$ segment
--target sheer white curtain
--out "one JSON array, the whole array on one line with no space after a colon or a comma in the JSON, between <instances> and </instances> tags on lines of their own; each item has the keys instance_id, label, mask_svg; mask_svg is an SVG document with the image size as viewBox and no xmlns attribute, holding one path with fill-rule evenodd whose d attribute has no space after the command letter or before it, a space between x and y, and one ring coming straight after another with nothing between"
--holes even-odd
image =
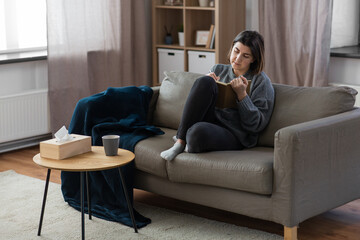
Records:
<instances>
[{"instance_id":1,"label":"sheer white curtain","mask_svg":"<svg viewBox=\"0 0 360 240\"><path fill-rule=\"evenodd\" d=\"M332 0L290 0L259 0L259 25L260 33L264 36L265 46L265 71L270 77L273 82L287 84L302 86L324 86L328 85L328 68L330 57L331 22L332 14Z\"/></svg>"},{"instance_id":2,"label":"sheer white curtain","mask_svg":"<svg viewBox=\"0 0 360 240\"><path fill-rule=\"evenodd\" d=\"M119 87L131 85L149 85L151 81L151 21L150 16L151 12L150 1L145 0L47 0L48 18L48 56L50 109L51 117L51 126L53 133L63 125L68 126L77 101L82 98L107 89L109 87Z\"/></svg>"}]
</instances>

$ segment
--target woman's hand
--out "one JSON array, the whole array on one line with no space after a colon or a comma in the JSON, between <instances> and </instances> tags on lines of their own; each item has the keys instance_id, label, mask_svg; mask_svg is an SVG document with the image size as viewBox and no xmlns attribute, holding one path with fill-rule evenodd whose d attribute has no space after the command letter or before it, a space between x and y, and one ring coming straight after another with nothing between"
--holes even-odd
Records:
<instances>
[{"instance_id":1,"label":"woman's hand","mask_svg":"<svg viewBox=\"0 0 360 240\"><path fill-rule=\"evenodd\" d=\"M220 79L220 77L216 76L217 75L213 72L211 72L206 75L212 77L215 81L219 81Z\"/></svg>"},{"instance_id":2,"label":"woman's hand","mask_svg":"<svg viewBox=\"0 0 360 240\"><path fill-rule=\"evenodd\" d=\"M237 96L238 100L240 101L245 98L247 94L246 91L248 85L248 81L245 77L241 76L238 78L233 79L230 83Z\"/></svg>"}]
</instances>

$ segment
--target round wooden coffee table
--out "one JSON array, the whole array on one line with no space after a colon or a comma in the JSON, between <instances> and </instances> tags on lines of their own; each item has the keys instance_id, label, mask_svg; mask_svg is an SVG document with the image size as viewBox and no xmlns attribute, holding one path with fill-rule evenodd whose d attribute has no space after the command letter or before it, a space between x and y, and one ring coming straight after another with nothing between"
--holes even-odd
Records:
<instances>
[{"instance_id":1,"label":"round wooden coffee table","mask_svg":"<svg viewBox=\"0 0 360 240\"><path fill-rule=\"evenodd\" d=\"M87 175L87 171L98 171L116 168L118 168L121 181L124 191L129 211L135 232L138 232L134 217L132 205L128 196L125 182L120 167L130 163L135 157L133 152L123 149L118 149L118 156L106 156L102 146L92 146L92 151L61 160L51 159L42 157L38 154L33 157L33 161L37 164L48 169L46 181L39 225L38 236L40 236L48 188L51 170L52 169L75 172L80 172L81 209L82 227L82 239L86 238L85 237L84 214L84 190L83 186L84 178L84 173L86 173L86 180L89 214L89 219L91 219L90 202L90 198Z\"/></svg>"}]
</instances>

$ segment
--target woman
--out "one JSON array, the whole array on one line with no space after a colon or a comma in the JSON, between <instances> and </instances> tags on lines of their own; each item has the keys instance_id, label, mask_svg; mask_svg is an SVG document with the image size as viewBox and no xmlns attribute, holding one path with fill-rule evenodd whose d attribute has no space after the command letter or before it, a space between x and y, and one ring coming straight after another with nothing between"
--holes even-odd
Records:
<instances>
[{"instance_id":1,"label":"woman","mask_svg":"<svg viewBox=\"0 0 360 240\"><path fill-rule=\"evenodd\" d=\"M254 147L257 143L259 133L267 126L271 116L274 104L274 90L270 80L266 74L262 72L264 65L264 43L263 38L257 31L243 31L236 36L233 42L228 55L230 65L218 64L212 67L209 74L196 80L190 92L185 105L180 125L177 132L176 141L173 147L161 153L161 157L168 161L172 160L187 147L188 152L195 153L210 151L233 150L239 150ZM237 108L228 108L220 109L215 107L218 91L217 85L215 81L230 83L237 97ZM249 79L251 83L249 94L246 91Z\"/></svg>"}]
</instances>

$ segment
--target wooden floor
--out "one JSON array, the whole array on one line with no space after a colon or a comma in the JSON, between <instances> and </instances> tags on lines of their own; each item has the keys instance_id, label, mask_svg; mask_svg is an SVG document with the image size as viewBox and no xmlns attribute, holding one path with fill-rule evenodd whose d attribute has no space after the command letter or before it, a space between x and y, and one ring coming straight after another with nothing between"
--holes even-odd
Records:
<instances>
[{"instance_id":1,"label":"wooden floor","mask_svg":"<svg viewBox=\"0 0 360 240\"><path fill-rule=\"evenodd\" d=\"M299 225L298 238L302 240L340 240L344 239L355 240L360 240L360 200L356 200L345 205L320 215L307 220ZM134 190L134 201L141 202L150 205L161 207L210 219L225 222L236 225L264 231L281 235L283 234L283 226L275 223L251 218L237 214L232 213L172 199L139 190ZM0 154L0 171L13 170L21 174L45 180L47 170L38 166L32 161L32 157L39 152L38 146L26 149ZM51 181L56 183L60 183L60 171L52 170Z\"/></svg>"}]
</instances>

